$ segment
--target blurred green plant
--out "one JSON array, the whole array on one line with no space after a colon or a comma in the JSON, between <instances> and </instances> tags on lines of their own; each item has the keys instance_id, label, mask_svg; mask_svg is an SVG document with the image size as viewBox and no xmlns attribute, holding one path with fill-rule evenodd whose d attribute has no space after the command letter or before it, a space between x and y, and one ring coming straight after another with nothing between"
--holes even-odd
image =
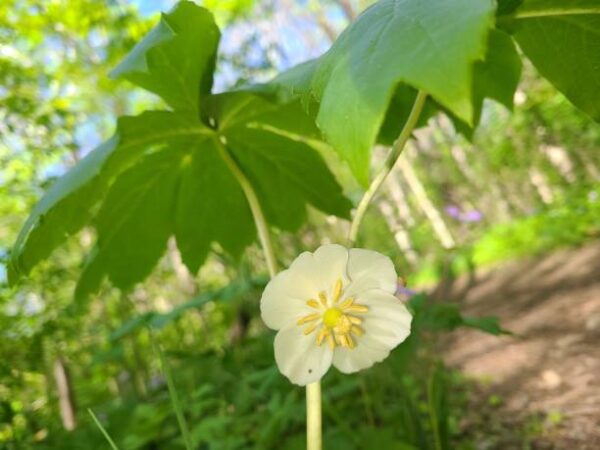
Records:
<instances>
[{"instance_id":1,"label":"blurred green plant","mask_svg":"<svg viewBox=\"0 0 600 450\"><path fill-rule=\"evenodd\" d=\"M162 375L154 380L145 400L109 401L95 407L96 414L120 450L156 448L183 448L184 444L171 403L169 389L177 389L182 414L189 425L193 448L229 449L250 448L304 448L304 397L301 388L291 389L272 364L271 335L253 332L226 352L205 348L194 351L175 343L165 350L165 363L171 367L173 387ZM503 332L496 322L493 328L488 325L493 319L471 319L463 317L455 309L450 312L447 304L434 304L422 295L415 295L408 304L414 315L414 333L385 362L357 377L346 377L336 372L324 379L324 415L326 423L325 444L335 448L361 449L378 443L386 448L434 450L454 448L461 439L457 425L466 405L465 386L462 381L442 366L435 350L437 332L455 330L459 326L472 326L494 334ZM80 448L81 442L90 442L90 448L102 447L103 438L92 421L85 421L72 433L54 431L38 448L61 448L66 450ZM130 331L140 338L154 332L145 325ZM163 325L168 328L175 327L178 318L171 315L171 321ZM241 296L257 291L254 285L248 292L233 287ZM118 342L128 339L131 335L112 336ZM208 294L214 298L226 289Z\"/></svg>"},{"instance_id":2,"label":"blurred green plant","mask_svg":"<svg viewBox=\"0 0 600 450\"><path fill-rule=\"evenodd\" d=\"M319 108L318 120L364 183L373 142L391 145L422 80L411 73L382 73L397 46L385 44L374 53L384 64L367 66L372 77L385 76L384 88L347 70L348 61L369 59L372 49L361 46L362 30L378 32L378 14L395 5L383 0L357 22L326 56L299 68L300 80L292 78L292 97L300 93L309 114L294 104L289 108L247 92L209 93L218 38L210 17L187 4L178 14L168 13L120 67L120 73L163 98L175 111L154 111L119 121L117 136L82 161L84 144L73 137L83 123L94 123L97 134L107 135L107 118L157 106L159 99L135 92L136 103L98 69L98 61L111 66L149 30L151 19L143 20L121 2L43 2L27 0L0 8L0 31L3 41L16 44L0 48L2 132L0 190L0 259L8 266L7 250L25 213L66 167L78 167L54 187L29 224L44 231L12 253L13 269L27 271L78 228L82 231L39 265L20 289L0 286L3 308L0 317L0 449L107 447L91 418L76 411L92 406L121 449L185 448L178 424L184 416L194 445L203 448L302 448L304 444L304 403L301 391L286 384L273 367L271 340L256 319L257 299L266 279L254 276L265 268L251 245L243 258L236 258L255 236L247 213L239 221L225 212L236 189L222 189L223 199L208 206L187 195L190 217L178 217L179 233L173 231L169 204L181 199L181 180L168 178L171 170L185 172L190 160L184 153L190 142L167 138L127 148L136 150L133 159L117 159L98 184L95 162L122 150L128 138L145 139L175 123L183 134L218 130L257 189L278 238L281 261L321 242L328 223L328 238L341 241L345 227L339 219L305 207L306 203L346 218L350 207L334 178L344 181L345 192L356 201L362 193L345 167L340 168L323 142L315 153L314 107ZM440 98L425 105L428 119L444 104L456 129L471 136L469 109L480 126L470 143L452 133L438 115L439 133L430 135L432 145L406 154L419 184L397 184L384 197L405 210L401 230L379 214L366 221L361 244L388 253L408 275L433 258L429 273L440 279L450 253L453 273L514 257L579 243L598 236L598 128L525 63L525 77L515 95L520 70L514 40L545 76L588 115L599 117L592 76L564 58L596 61L598 47L569 48L579 39L594 39L587 24L598 22L597 4L582 0L583 14L556 27L556 20L570 6L549 1L555 15L536 17L543 2L499 0L495 30L491 5L480 3L474 17L450 11L477 33L464 33L469 52L445 29L433 28L439 41L452 43L452 52L468 67L480 55L474 86L463 72L456 79L464 98L449 91L446 74L427 64L427 53L438 51L434 41L419 55L428 75L425 86ZM329 448L469 449L459 428L466 394L464 381L440 364L436 335L467 326L496 335L505 333L494 318L463 317L456 304L432 304L420 295L410 301L415 314L415 332L386 362L353 379L334 373L325 379L325 443ZM95 275L107 273L123 291L95 283L76 303L71 298L83 254L90 250L94 227L106 253ZM151 214L161 198L164 207L159 221L137 220L131 201L159 171L173 189L159 185L143 192L142 211ZM375 93L379 103L366 120L343 90L356 81L365 97L354 98L360 103ZM250 1L217 2L222 23L249 14ZM152 332L165 351L166 367L172 367L173 383L169 390L153 352ZM69 433L57 412L62 399L71 397L78 425ZM440 219L459 247L442 252L434 238ZM514 93L520 107L510 119L504 110L489 105L480 112L484 96L511 106ZM186 194L202 192L195 183L206 174L204 165L197 163L183 179L193 187ZM68 395L59 397L53 371L58 363L70 382ZM531 37L537 28L567 37L553 40L557 51ZM116 242L114 225L122 214L130 219ZM481 24L491 29L487 55L483 55ZM336 116L340 109L351 118L358 135L347 134L348 122ZM274 163L270 158L283 144L293 151ZM413 246L396 247L400 231L406 230ZM169 395L175 388L182 402L175 415ZM206 218L206 211L221 214L221 228ZM183 83L163 84L164 75L173 72ZM205 65L198 68L188 56L198 50ZM200 35L212 44L200 51L194 40ZM219 149L218 141L201 142L204 151ZM158 243L149 228L165 224ZM109 206L96 207L110 187ZM350 19L353 14L348 2L339 2ZM327 16L339 16L339 10L319 10ZM416 191L429 196L427 209ZM185 148L175 159L169 150ZM153 277L135 287L153 269ZM454 69L457 57L445 62ZM282 170L287 176L268 178ZM406 248L417 254L411 262ZM417 9L429 6L412 1Z\"/></svg>"}]
</instances>

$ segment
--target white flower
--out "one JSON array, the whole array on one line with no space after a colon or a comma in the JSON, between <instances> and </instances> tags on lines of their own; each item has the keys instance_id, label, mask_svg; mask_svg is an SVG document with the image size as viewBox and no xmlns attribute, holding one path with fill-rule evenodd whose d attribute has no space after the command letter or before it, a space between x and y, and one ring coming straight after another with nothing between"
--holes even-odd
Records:
<instances>
[{"instance_id":1,"label":"white flower","mask_svg":"<svg viewBox=\"0 0 600 450\"><path fill-rule=\"evenodd\" d=\"M323 245L313 253L307 252L300 254L287 270L280 272L267 285L261 299L261 315L267 326L278 331L275 341L275 358L280 371L295 384L304 385L317 381L324 375L332 364L343 373L352 373L369 367L387 357L391 350L407 338L410 332L411 316L404 304L394 296L397 285L397 277L392 261L387 257L374 251L363 249L348 249L339 245Z\"/></svg>"}]
</instances>

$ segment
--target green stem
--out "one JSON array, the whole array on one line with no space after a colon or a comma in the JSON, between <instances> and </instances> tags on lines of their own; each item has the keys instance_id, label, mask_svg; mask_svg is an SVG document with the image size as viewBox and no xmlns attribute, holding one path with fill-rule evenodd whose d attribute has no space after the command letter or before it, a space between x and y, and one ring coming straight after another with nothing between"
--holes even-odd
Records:
<instances>
[{"instance_id":1,"label":"green stem","mask_svg":"<svg viewBox=\"0 0 600 450\"><path fill-rule=\"evenodd\" d=\"M102 425L92 410L88 408L88 412L91 416L94 422L104 436L112 450L119 450L118 448L106 430Z\"/></svg>"},{"instance_id":2,"label":"green stem","mask_svg":"<svg viewBox=\"0 0 600 450\"><path fill-rule=\"evenodd\" d=\"M276 260L267 224L260 203L250 182L227 149L224 137L215 137L215 142L220 155L240 185L248 201L258 233L261 244L271 279L277 274L277 267ZM321 389L319 380L317 382L307 385L306 390L307 412L307 450L321 450L322 446Z\"/></svg>"},{"instance_id":3,"label":"green stem","mask_svg":"<svg viewBox=\"0 0 600 450\"><path fill-rule=\"evenodd\" d=\"M375 421L373 409L373 404L365 380L365 378L361 376L359 379L359 384L367 417L367 421L370 426L373 427L375 426Z\"/></svg>"},{"instance_id":4,"label":"green stem","mask_svg":"<svg viewBox=\"0 0 600 450\"><path fill-rule=\"evenodd\" d=\"M161 347L157 343L153 341L153 344L159 356L162 371L166 379L169 394L176 416L185 445L186 450L193 450L193 446L191 437L187 423L184 414L182 405L177 392L171 370L167 362Z\"/></svg>"},{"instance_id":5,"label":"green stem","mask_svg":"<svg viewBox=\"0 0 600 450\"><path fill-rule=\"evenodd\" d=\"M416 98L408 118L383 165L375 176L373 180L361 199L358 206L350 228L349 237L348 239L351 246L355 244L360 226L369 206L375 195L391 171L409 139L413 130L417 123L424 106L427 94L422 91L418 91Z\"/></svg>"},{"instance_id":6,"label":"green stem","mask_svg":"<svg viewBox=\"0 0 600 450\"><path fill-rule=\"evenodd\" d=\"M223 137L215 137L215 143L220 155L240 185L245 195L252 213L269 272L271 279L277 274L277 264L270 237L267 223L265 218L257 196L250 182L230 153L226 146L226 142Z\"/></svg>"},{"instance_id":7,"label":"green stem","mask_svg":"<svg viewBox=\"0 0 600 450\"><path fill-rule=\"evenodd\" d=\"M435 406L434 393L434 373L429 378L427 385L427 389L429 408L429 416L434 438L434 446L435 450L442 450L443 448L440 434L438 418L437 411Z\"/></svg>"},{"instance_id":8,"label":"green stem","mask_svg":"<svg viewBox=\"0 0 600 450\"><path fill-rule=\"evenodd\" d=\"M307 450L322 450L322 424L321 401L321 388L320 381L319 381L306 385L307 428Z\"/></svg>"}]
</instances>

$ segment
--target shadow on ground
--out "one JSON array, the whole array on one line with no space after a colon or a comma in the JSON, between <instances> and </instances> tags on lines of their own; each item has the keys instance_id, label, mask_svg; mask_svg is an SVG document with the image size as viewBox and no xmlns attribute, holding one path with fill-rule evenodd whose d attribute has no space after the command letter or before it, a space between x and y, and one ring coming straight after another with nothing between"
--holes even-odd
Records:
<instances>
[{"instance_id":1,"label":"shadow on ground","mask_svg":"<svg viewBox=\"0 0 600 450\"><path fill-rule=\"evenodd\" d=\"M579 249L560 251L545 257L514 262L484 273L478 273L446 283L436 289L436 297L456 300L466 315L494 315L499 317L503 326L516 334L499 338L468 330L457 332L445 344L446 362L479 381L473 407L473 417L465 419L467 423L486 419L487 415L493 416L496 437L483 443L481 448L506 450L528 448L577 450L600 449L600 244L593 244ZM524 446L523 441L528 434L532 436L530 444ZM520 430L521 442L513 435L516 429Z\"/></svg>"}]
</instances>

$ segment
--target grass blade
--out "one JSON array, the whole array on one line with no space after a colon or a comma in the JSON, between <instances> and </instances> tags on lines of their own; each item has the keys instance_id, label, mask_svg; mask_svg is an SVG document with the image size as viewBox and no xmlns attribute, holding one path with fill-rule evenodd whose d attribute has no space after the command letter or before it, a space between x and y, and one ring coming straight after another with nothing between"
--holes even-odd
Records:
<instances>
[{"instance_id":1,"label":"grass blade","mask_svg":"<svg viewBox=\"0 0 600 450\"><path fill-rule=\"evenodd\" d=\"M94 413L90 408L88 408L88 412L91 416L96 425L100 430L108 442L112 449L113 450L119 450L118 448L108 433L102 425Z\"/></svg>"}]
</instances>

